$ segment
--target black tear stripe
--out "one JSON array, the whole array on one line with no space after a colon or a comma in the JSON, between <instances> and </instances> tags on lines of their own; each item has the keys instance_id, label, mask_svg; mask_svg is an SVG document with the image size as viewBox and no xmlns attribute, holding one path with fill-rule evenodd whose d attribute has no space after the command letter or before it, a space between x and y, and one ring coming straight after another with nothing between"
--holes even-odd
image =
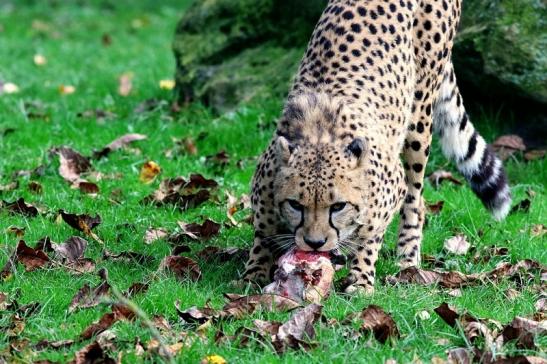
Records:
<instances>
[{"instance_id":1,"label":"black tear stripe","mask_svg":"<svg viewBox=\"0 0 547 364\"><path fill-rule=\"evenodd\" d=\"M334 225L332 221L332 213L329 213L329 225L335 230L337 235L337 239L339 240L340 236L339 231Z\"/></svg>"}]
</instances>

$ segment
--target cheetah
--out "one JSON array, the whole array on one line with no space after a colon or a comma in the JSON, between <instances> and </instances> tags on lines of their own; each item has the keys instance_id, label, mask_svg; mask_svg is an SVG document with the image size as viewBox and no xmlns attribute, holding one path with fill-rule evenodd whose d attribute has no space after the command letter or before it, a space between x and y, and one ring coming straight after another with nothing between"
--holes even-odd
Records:
<instances>
[{"instance_id":1,"label":"cheetah","mask_svg":"<svg viewBox=\"0 0 547 364\"><path fill-rule=\"evenodd\" d=\"M294 81L272 139L259 161L252 183L252 202L255 232L254 241L242 280L261 284L271 280L276 258L282 252L293 247L307 251L344 251L350 253L349 272L343 286L346 293L374 291L375 266L386 229L397 211L401 215L397 246L400 267L418 266L424 221L423 180L433 132L439 135L444 154L455 162L475 193L498 221L507 215L511 202L509 187L502 164L475 129L468 117L457 84L451 60L451 51L461 12L461 0L330 0L314 30Z\"/></svg>"}]
</instances>

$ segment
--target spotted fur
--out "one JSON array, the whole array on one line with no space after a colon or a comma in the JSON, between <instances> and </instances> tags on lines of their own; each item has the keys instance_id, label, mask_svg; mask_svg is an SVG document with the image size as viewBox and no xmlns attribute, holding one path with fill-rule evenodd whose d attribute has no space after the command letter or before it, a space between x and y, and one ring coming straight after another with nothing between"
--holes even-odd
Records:
<instances>
[{"instance_id":1,"label":"spotted fur","mask_svg":"<svg viewBox=\"0 0 547 364\"><path fill-rule=\"evenodd\" d=\"M434 122L447 155L453 158L483 202L499 217L505 215L510 198L503 168L468 120L455 82L450 57L461 8L460 0L331 0L317 23L272 140L259 162L253 181L252 202L254 213L255 239L243 279L258 282L270 280L275 259L282 250L294 245L303 250L329 251L340 248L351 252L350 272L346 280L346 292L372 291L375 277L375 264L385 231L397 210L401 213L397 250L401 267L418 265L424 220L423 183Z\"/></svg>"}]
</instances>

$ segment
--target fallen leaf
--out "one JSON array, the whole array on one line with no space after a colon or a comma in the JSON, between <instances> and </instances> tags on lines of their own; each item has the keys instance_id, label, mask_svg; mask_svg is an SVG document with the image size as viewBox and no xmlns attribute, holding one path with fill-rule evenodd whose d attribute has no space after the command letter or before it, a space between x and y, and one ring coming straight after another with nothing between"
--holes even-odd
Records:
<instances>
[{"instance_id":1,"label":"fallen leaf","mask_svg":"<svg viewBox=\"0 0 547 364\"><path fill-rule=\"evenodd\" d=\"M306 350L314 347L315 344L307 342L315 337L315 331L314 324L321 317L322 306L314 303L313 303L295 312L288 321L278 326L274 323L268 330L271 335L272 343L277 353L284 353L288 348L297 349L301 348ZM255 326L257 322L255 319Z\"/></svg>"},{"instance_id":2,"label":"fallen leaf","mask_svg":"<svg viewBox=\"0 0 547 364\"><path fill-rule=\"evenodd\" d=\"M493 270L480 273L470 274L467 275L457 271L449 271L449 272L434 270L424 270L414 267L407 268L399 272L395 275L386 277L386 282L391 284L406 283L411 283L425 285L439 284L441 286L447 288L458 288L477 284L481 282L497 282L503 278L514 279L520 279L525 274L531 274L535 272L543 271L546 269L541 264L533 260L525 259L514 264L503 262L497 265Z\"/></svg>"},{"instance_id":3,"label":"fallen leaf","mask_svg":"<svg viewBox=\"0 0 547 364\"><path fill-rule=\"evenodd\" d=\"M239 222L234 218L235 213L242 210L251 208L251 203L249 195L244 194L238 198L227 192L226 193L228 199L227 204L227 216L230 221L234 226L238 226Z\"/></svg>"},{"instance_id":4,"label":"fallen leaf","mask_svg":"<svg viewBox=\"0 0 547 364\"><path fill-rule=\"evenodd\" d=\"M516 316L511 323L505 325L501 334L504 343L512 340L516 340L516 344L518 348L522 349L537 350L534 340L534 336L543 335L547 330L547 321L540 322Z\"/></svg>"},{"instance_id":5,"label":"fallen leaf","mask_svg":"<svg viewBox=\"0 0 547 364\"><path fill-rule=\"evenodd\" d=\"M178 256L166 256L160 264L160 269L167 269L174 273L178 279L183 281L189 278L193 281L199 280L201 276L201 271L197 263L191 259L186 257Z\"/></svg>"},{"instance_id":6,"label":"fallen leaf","mask_svg":"<svg viewBox=\"0 0 547 364\"><path fill-rule=\"evenodd\" d=\"M520 297L521 295L522 294L518 291L512 288L508 288L504 293L507 298L509 301L513 301Z\"/></svg>"},{"instance_id":7,"label":"fallen leaf","mask_svg":"<svg viewBox=\"0 0 547 364\"><path fill-rule=\"evenodd\" d=\"M525 151L526 147L523 140L520 136L516 135L504 135L496 139L492 144L493 149L498 155L502 161L506 160L508 158L517 151Z\"/></svg>"},{"instance_id":8,"label":"fallen leaf","mask_svg":"<svg viewBox=\"0 0 547 364\"><path fill-rule=\"evenodd\" d=\"M107 250L103 250L103 259L108 260L124 260L130 262L135 262L139 264L148 264L150 263L155 259L151 256L131 251L123 251L119 253L115 254Z\"/></svg>"},{"instance_id":9,"label":"fallen leaf","mask_svg":"<svg viewBox=\"0 0 547 364\"><path fill-rule=\"evenodd\" d=\"M440 170L433 172L428 178L431 184L436 188L438 188L443 181L449 181L455 184L456 185L462 185L462 182L457 179L453 177L452 173L444 170Z\"/></svg>"},{"instance_id":10,"label":"fallen leaf","mask_svg":"<svg viewBox=\"0 0 547 364\"><path fill-rule=\"evenodd\" d=\"M78 188L82 193L90 195L97 195L99 192L99 188L97 184L92 182L84 181L79 181L74 184L73 185L74 188Z\"/></svg>"},{"instance_id":11,"label":"fallen leaf","mask_svg":"<svg viewBox=\"0 0 547 364\"><path fill-rule=\"evenodd\" d=\"M16 250L16 257L17 261L24 265L26 271L29 272L42 267L49 263L50 261L49 257L41 250L37 250L27 246L25 242L22 240L20 240Z\"/></svg>"},{"instance_id":12,"label":"fallen leaf","mask_svg":"<svg viewBox=\"0 0 547 364\"><path fill-rule=\"evenodd\" d=\"M22 238L25 234L25 228L21 228L16 226L9 226L6 230L7 233L12 234L19 238Z\"/></svg>"},{"instance_id":13,"label":"fallen leaf","mask_svg":"<svg viewBox=\"0 0 547 364\"><path fill-rule=\"evenodd\" d=\"M220 229L221 225L207 218L202 224L194 223L189 223L189 224L179 221L177 223L182 230L182 233L176 235L186 236L195 240L207 240L219 234ZM172 238L177 241L185 239L182 238L178 239L176 238Z\"/></svg>"},{"instance_id":14,"label":"fallen leaf","mask_svg":"<svg viewBox=\"0 0 547 364\"><path fill-rule=\"evenodd\" d=\"M136 141L141 141L147 139L147 135L133 133L131 134L127 134L120 137L116 139L110 143L102 149L93 153L93 157L96 159L100 159L107 156L110 152L118 150L127 146L132 143Z\"/></svg>"},{"instance_id":15,"label":"fallen leaf","mask_svg":"<svg viewBox=\"0 0 547 364\"><path fill-rule=\"evenodd\" d=\"M514 206L511 209L509 213L510 214L518 213L519 212L528 213L531 205L531 200L529 199L524 199Z\"/></svg>"},{"instance_id":16,"label":"fallen leaf","mask_svg":"<svg viewBox=\"0 0 547 364\"><path fill-rule=\"evenodd\" d=\"M547 230L543 224L537 224L533 226L530 232L532 237L541 237L546 234Z\"/></svg>"},{"instance_id":17,"label":"fallen leaf","mask_svg":"<svg viewBox=\"0 0 547 364\"><path fill-rule=\"evenodd\" d=\"M189 137L181 139L172 138L173 144L174 142L174 147L169 149L165 151L165 157L172 158L176 156L183 155L196 155L198 151L194 140Z\"/></svg>"},{"instance_id":18,"label":"fallen leaf","mask_svg":"<svg viewBox=\"0 0 547 364\"><path fill-rule=\"evenodd\" d=\"M13 202L0 201L0 208L5 210L11 214L19 214L28 217L36 217L39 213L38 209L34 206L25 202L23 198L19 198L19 199Z\"/></svg>"},{"instance_id":19,"label":"fallen leaf","mask_svg":"<svg viewBox=\"0 0 547 364\"><path fill-rule=\"evenodd\" d=\"M546 150L542 149L543 150L533 150L527 151L524 155L524 159L527 161L531 161L535 160L542 159L544 158L546 154Z\"/></svg>"},{"instance_id":20,"label":"fallen leaf","mask_svg":"<svg viewBox=\"0 0 547 364\"><path fill-rule=\"evenodd\" d=\"M204 307L200 308L193 306L183 311L180 307L180 301L177 300L175 303L175 308L178 315L186 324L197 325L203 325L210 320L220 318L220 312L208 306L208 304Z\"/></svg>"},{"instance_id":21,"label":"fallen leaf","mask_svg":"<svg viewBox=\"0 0 547 364\"><path fill-rule=\"evenodd\" d=\"M456 236L446 239L443 246L445 250L453 254L458 255L464 255L467 253L471 246L467 241L465 236L461 235L456 235Z\"/></svg>"},{"instance_id":22,"label":"fallen leaf","mask_svg":"<svg viewBox=\"0 0 547 364\"><path fill-rule=\"evenodd\" d=\"M82 258L84 254L87 247L88 242L84 239L76 236L72 236L63 243L59 244L52 243L51 246L52 249L55 253L57 259L63 261L67 261L72 263L77 261Z\"/></svg>"},{"instance_id":23,"label":"fallen leaf","mask_svg":"<svg viewBox=\"0 0 547 364\"><path fill-rule=\"evenodd\" d=\"M507 256L510 250L506 247L491 246L487 246L478 251L474 254L473 261L475 263L482 263L490 261L494 257ZM472 247L471 249L476 249Z\"/></svg>"},{"instance_id":24,"label":"fallen leaf","mask_svg":"<svg viewBox=\"0 0 547 364\"><path fill-rule=\"evenodd\" d=\"M101 279L100 283L92 289L87 282L76 294L72 299L70 304L68 308L69 313L73 312L77 309L84 308L89 308L94 307L100 304L102 300L110 296L110 289L111 287L107 280L108 280L108 275L106 269L102 268L104 269L99 270L98 274Z\"/></svg>"},{"instance_id":25,"label":"fallen leaf","mask_svg":"<svg viewBox=\"0 0 547 364\"><path fill-rule=\"evenodd\" d=\"M150 228L145 231L144 240L145 244L150 244L157 240L159 240L167 237L168 236L168 232L166 229L162 228Z\"/></svg>"},{"instance_id":26,"label":"fallen leaf","mask_svg":"<svg viewBox=\"0 0 547 364\"><path fill-rule=\"evenodd\" d=\"M68 348L72 345L74 344L74 340L68 340L50 341L47 339L43 339L34 345L34 349L38 351L41 351L45 349L51 349L55 350Z\"/></svg>"},{"instance_id":27,"label":"fallen leaf","mask_svg":"<svg viewBox=\"0 0 547 364\"><path fill-rule=\"evenodd\" d=\"M116 364L116 361L109 357L98 342L94 341L94 342L86 346L77 352L75 354L75 358L69 364L93 364L97 363L104 364Z\"/></svg>"},{"instance_id":28,"label":"fallen leaf","mask_svg":"<svg viewBox=\"0 0 547 364\"><path fill-rule=\"evenodd\" d=\"M88 158L83 156L79 153L72 149L67 147L51 148L51 152L58 155L60 163L59 170L59 174L68 182L72 184L77 182L81 180L81 174L87 172L91 170L91 164Z\"/></svg>"},{"instance_id":29,"label":"fallen leaf","mask_svg":"<svg viewBox=\"0 0 547 364\"><path fill-rule=\"evenodd\" d=\"M387 276L385 281L391 284L406 283L410 283L424 285L438 284L443 287L448 288L456 288L471 284L478 280L478 277L472 276L467 276L462 273L455 271L447 272L432 270L434 271L423 270L416 267L410 267L401 271L394 276Z\"/></svg>"},{"instance_id":30,"label":"fallen leaf","mask_svg":"<svg viewBox=\"0 0 547 364\"><path fill-rule=\"evenodd\" d=\"M448 350L447 354L448 358L448 364L471 364L472 362L472 355L467 348L456 348L454 349Z\"/></svg>"},{"instance_id":31,"label":"fallen leaf","mask_svg":"<svg viewBox=\"0 0 547 364\"><path fill-rule=\"evenodd\" d=\"M45 56L41 54L35 54L33 57L33 61L36 66L42 66L46 64L47 62L47 60Z\"/></svg>"},{"instance_id":32,"label":"fallen leaf","mask_svg":"<svg viewBox=\"0 0 547 364\"><path fill-rule=\"evenodd\" d=\"M203 359L201 360L201 364L227 364L227 361L222 357L218 355L208 355Z\"/></svg>"},{"instance_id":33,"label":"fallen leaf","mask_svg":"<svg viewBox=\"0 0 547 364\"><path fill-rule=\"evenodd\" d=\"M35 181L30 181L28 184L28 188L32 193L37 194L42 194L43 192L43 188L41 184Z\"/></svg>"},{"instance_id":34,"label":"fallen leaf","mask_svg":"<svg viewBox=\"0 0 547 364\"><path fill-rule=\"evenodd\" d=\"M17 181L13 181L9 183L4 185L0 185L0 192L7 192L12 191L18 188L19 186L19 182Z\"/></svg>"},{"instance_id":35,"label":"fallen leaf","mask_svg":"<svg viewBox=\"0 0 547 364\"><path fill-rule=\"evenodd\" d=\"M195 255L206 262L219 262L223 263L228 261L232 261L244 263L248 260L249 254L248 250L235 247L220 248L215 246L207 246L195 254ZM174 252L173 255L177 255Z\"/></svg>"},{"instance_id":36,"label":"fallen leaf","mask_svg":"<svg viewBox=\"0 0 547 364\"><path fill-rule=\"evenodd\" d=\"M161 171L161 167L156 163L152 161L148 161L141 167L140 176L140 181L146 184L149 184L153 182L157 176Z\"/></svg>"},{"instance_id":37,"label":"fallen leaf","mask_svg":"<svg viewBox=\"0 0 547 364\"><path fill-rule=\"evenodd\" d=\"M146 112L154 111L155 110L167 104L164 100L154 99L156 98L151 98L145 100L137 105L134 110L134 113L139 114Z\"/></svg>"},{"instance_id":38,"label":"fallen leaf","mask_svg":"<svg viewBox=\"0 0 547 364\"><path fill-rule=\"evenodd\" d=\"M171 90L175 87L175 81L170 79L166 79L164 80L160 80L159 82L160 89Z\"/></svg>"},{"instance_id":39,"label":"fallen leaf","mask_svg":"<svg viewBox=\"0 0 547 364\"><path fill-rule=\"evenodd\" d=\"M103 46L107 47L111 45L112 43L112 38L110 34L106 33L104 33L101 37L101 42Z\"/></svg>"},{"instance_id":40,"label":"fallen leaf","mask_svg":"<svg viewBox=\"0 0 547 364\"><path fill-rule=\"evenodd\" d=\"M84 118L88 119L93 118L97 119L99 121L103 121L107 119L112 119L117 117L117 115L113 112L101 109L92 109L76 113L77 117Z\"/></svg>"},{"instance_id":41,"label":"fallen leaf","mask_svg":"<svg viewBox=\"0 0 547 364\"><path fill-rule=\"evenodd\" d=\"M399 337L399 332L396 324L389 314L387 314L381 307L374 305L370 305L357 314L351 314L342 321L346 323L353 321L356 317L361 321L360 330L362 332L372 332L377 340L382 343L386 342L388 338L395 338Z\"/></svg>"},{"instance_id":42,"label":"fallen leaf","mask_svg":"<svg viewBox=\"0 0 547 364\"><path fill-rule=\"evenodd\" d=\"M62 95L69 95L75 93L76 89L75 87L71 85L67 85L61 84L58 88L58 92Z\"/></svg>"},{"instance_id":43,"label":"fallen leaf","mask_svg":"<svg viewBox=\"0 0 547 364\"><path fill-rule=\"evenodd\" d=\"M213 167L219 168L223 168L227 165L228 165L230 159L229 156L225 150L222 150L217 153L213 155L210 155L205 158L205 162Z\"/></svg>"},{"instance_id":44,"label":"fallen leaf","mask_svg":"<svg viewBox=\"0 0 547 364\"><path fill-rule=\"evenodd\" d=\"M4 83L3 84L0 80L0 95L3 93L7 94L11 94L18 93L19 91L19 87L15 84L10 82Z\"/></svg>"},{"instance_id":45,"label":"fallen leaf","mask_svg":"<svg viewBox=\"0 0 547 364\"><path fill-rule=\"evenodd\" d=\"M435 215L439 214L442 210L444 205L444 201L440 200L442 201L438 201L435 203L426 203L426 208L429 213Z\"/></svg>"},{"instance_id":46,"label":"fallen leaf","mask_svg":"<svg viewBox=\"0 0 547 364\"><path fill-rule=\"evenodd\" d=\"M245 296L233 295L225 294L225 297L231 301L224 305L221 315L223 317L234 317L240 319L251 314L257 310L260 310L268 312L283 311L289 311L301 306L301 304L289 298L274 294L265 294Z\"/></svg>"},{"instance_id":47,"label":"fallen leaf","mask_svg":"<svg viewBox=\"0 0 547 364\"><path fill-rule=\"evenodd\" d=\"M131 73L123 73L118 79L118 94L122 96L128 96L131 92L132 88L132 84L133 74Z\"/></svg>"},{"instance_id":48,"label":"fallen leaf","mask_svg":"<svg viewBox=\"0 0 547 364\"><path fill-rule=\"evenodd\" d=\"M123 293L123 296L130 298L138 294L145 293L149 288L149 284L144 284L139 282L135 282L129 287L127 291Z\"/></svg>"},{"instance_id":49,"label":"fallen leaf","mask_svg":"<svg viewBox=\"0 0 547 364\"><path fill-rule=\"evenodd\" d=\"M102 220L98 214L93 217L87 214L75 214L67 213L63 210L60 210L59 213L64 221L70 226L75 229L82 232L87 235L94 235L91 230L95 228L101 224Z\"/></svg>"}]
</instances>

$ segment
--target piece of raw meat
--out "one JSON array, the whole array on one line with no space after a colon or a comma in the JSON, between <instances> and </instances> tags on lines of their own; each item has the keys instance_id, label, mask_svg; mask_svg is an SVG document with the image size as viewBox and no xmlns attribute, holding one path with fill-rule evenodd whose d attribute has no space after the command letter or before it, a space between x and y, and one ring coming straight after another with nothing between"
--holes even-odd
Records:
<instances>
[{"instance_id":1,"label":"piece of raw meat","mask_svg":"<svg viewBox=\"0 0 547 364\"><path fill-rule=\"evenodd\" d=\"M309 251L291 250L279 258L278 263L278 268L274 274L274 282L263 288L264 293L276 294L287 297L299 302L310 302L317 303L328 295L331 288L334 275L334 268L331 262L329 252L315 252Z\"/></svg>"}]
</instances>

